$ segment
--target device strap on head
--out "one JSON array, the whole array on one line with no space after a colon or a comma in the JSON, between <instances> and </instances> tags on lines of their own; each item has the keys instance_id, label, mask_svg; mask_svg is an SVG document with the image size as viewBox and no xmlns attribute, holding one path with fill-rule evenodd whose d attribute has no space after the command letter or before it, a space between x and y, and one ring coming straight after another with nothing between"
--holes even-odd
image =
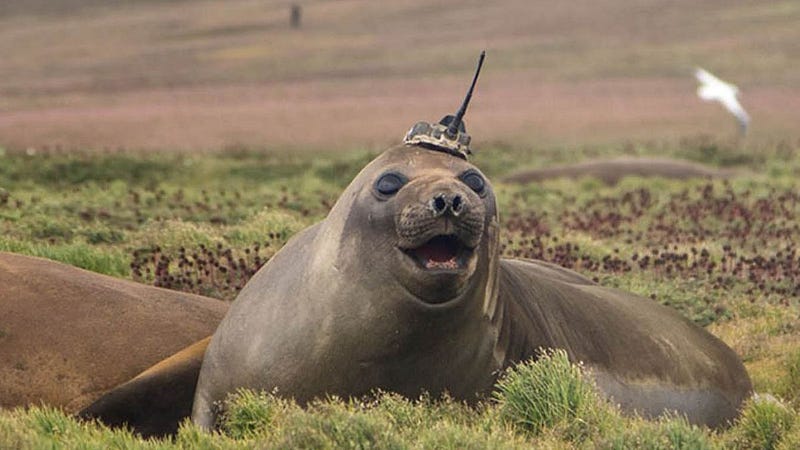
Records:
<instances>
[{"instance_id":1,"label":"device strap on head","mask_svg":"<svg viewBox=\"0 0 800 450\"><path fill-rule=\"evenodd\" d=\"M467 134L463 119L472 96L485 56L485 51L481 51L475 73L472 82L462 103L455 115L447 115L436 124L431 124L427 122L418 122L411 128L404 138L404 143L419 146L433 150L445 152L465 159L472 153L469 147L472 138Z\"/></svg>"}]
</instances>

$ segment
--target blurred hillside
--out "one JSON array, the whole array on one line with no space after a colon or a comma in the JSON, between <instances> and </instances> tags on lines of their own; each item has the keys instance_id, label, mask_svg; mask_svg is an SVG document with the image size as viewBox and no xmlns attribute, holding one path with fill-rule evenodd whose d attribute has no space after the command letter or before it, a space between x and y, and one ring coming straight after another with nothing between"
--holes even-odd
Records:
<instances>
[{"instance_id":1,"label":"blurred hillside","mask_svg":"<svg viewBox=\"0 0 800 450\"><path fill-rule=\"evenodd\" d=\"M690 134L736 136L735 122L717 105L703 103L694 97L693 67L702 66L741 87L743 104L753 115L752 139L797 138L800 113L800 2L788 1L675 0L545 2L540 0L404 2L299 1L304 10L300 29L289 27L289 1L239 0L215 1L31 0L0 5L0 145L12 148L55 146L67 148L215 149L241 145L258 148L380 146L396 141L415 120L434 120L456 108L467 86L479 50L487 48L487 64L467 119L476 142L498 140L520 145L536 142L576 143L669 138Z\"/></svg>"}]
</instances>

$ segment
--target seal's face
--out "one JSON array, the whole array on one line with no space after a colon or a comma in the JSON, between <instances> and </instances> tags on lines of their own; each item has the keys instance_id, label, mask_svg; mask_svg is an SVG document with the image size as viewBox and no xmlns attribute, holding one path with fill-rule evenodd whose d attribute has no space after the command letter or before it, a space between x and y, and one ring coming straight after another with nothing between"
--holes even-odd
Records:
<instances>
[{"instance_id":1,"label":"seal's face","mask_svg":"<svg viewBox=\"0 0 800 450\"><path fill-rule=\"evenodd\" d=\"M478 266L488 258L484 243L488 239L497 239L485 231L489 224L496 221L496 207L491 185L478 169L466 161L446 154L413 147L402 147L388 151L380 159L381 163L366 173L360 201L370 203L369 228L375 231L372 239L375 250L382 253L381 261L390 261L389 269L394 279L406 290L426 304L445 304L454 301L468 289Z\"/></svg>"},{"instance_id":2,"label":"seal's face","mask_svg":"<svg viewBox=\"0 0 800 450\"><path fill-rule=\"evenodd\" d=\"M432 303L444 302L456 295L475 271L477 258L476 249L482 241L486 208L484 202L487 186L485 179L476 169L457 164L444 170L430 169L413 173L411 178L397 190L392 199L385 199L395 203L394 224L397 237L396 251L400 264L397 274L400 282L413 293ZM395 177L395 172L379 174L375 187L375 192L379 198L387 196L381 191L386 179ZM438 296L422 295L430 292L438 292Z\"/></svg>"}]
</instances>

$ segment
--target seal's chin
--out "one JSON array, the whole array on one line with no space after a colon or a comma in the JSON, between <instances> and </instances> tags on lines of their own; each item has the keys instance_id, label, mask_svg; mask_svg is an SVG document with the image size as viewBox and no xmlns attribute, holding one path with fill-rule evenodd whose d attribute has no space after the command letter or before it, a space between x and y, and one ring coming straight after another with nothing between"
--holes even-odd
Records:
<instances>
[{"instance_id":1,"label":"seal's chin","mask_svg":"<svg viewBox=\"0 0 800 450\"><path fill-rule=\"evenodd\" d=\"M403 249L404 253L414 260L418 267L426 271L435 272L460 272L466 269L468 261L473 253L473 249L468 248L456 235L449 234L435 236L418 247L410 249Z\"/></svg>"}]
</instances>

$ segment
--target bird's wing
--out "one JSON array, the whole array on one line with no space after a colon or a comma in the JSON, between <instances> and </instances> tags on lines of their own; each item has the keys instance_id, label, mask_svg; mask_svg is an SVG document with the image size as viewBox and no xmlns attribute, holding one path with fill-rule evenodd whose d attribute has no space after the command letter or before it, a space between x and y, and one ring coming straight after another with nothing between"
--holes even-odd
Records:
<instances>
[{"instance_id":1,"label":"bird's wing","mask_svg":"<svg viewBox=\"0 0 800 450\"><path fill-rule=\"evenodd\" d=\"M695 71L695 78L701 83L708 85L714 85L719 84L724 82L709 72L701 68L697 68Z\"/></svg>"},{"instance_id":2,"label":"bird's wing","mask_svg":"<svg viewBox=\"0 0 800 450\"><path fill-rule=\"evenodd\" d=\"M715 76L709 72L701 68L697 68L695 72L695 76L698 81L704 86L711 86L720 89L729 90L735 93L739 93L738 87L730 83L724 81Z\"/></svg>"},{"instance_id":3,"label":"bird's wing","mask_svg":"<svg viewBox=\"0 0 800 450\"><path fill-rule=\"evenodd\" d=\"M727 95L720 98L720 101L725 107L730 112L736 117L743 131L746 131L748 125L750 121L750 117L744 109L738 100L735 95Z\"/></svg>"}]
</instances>

